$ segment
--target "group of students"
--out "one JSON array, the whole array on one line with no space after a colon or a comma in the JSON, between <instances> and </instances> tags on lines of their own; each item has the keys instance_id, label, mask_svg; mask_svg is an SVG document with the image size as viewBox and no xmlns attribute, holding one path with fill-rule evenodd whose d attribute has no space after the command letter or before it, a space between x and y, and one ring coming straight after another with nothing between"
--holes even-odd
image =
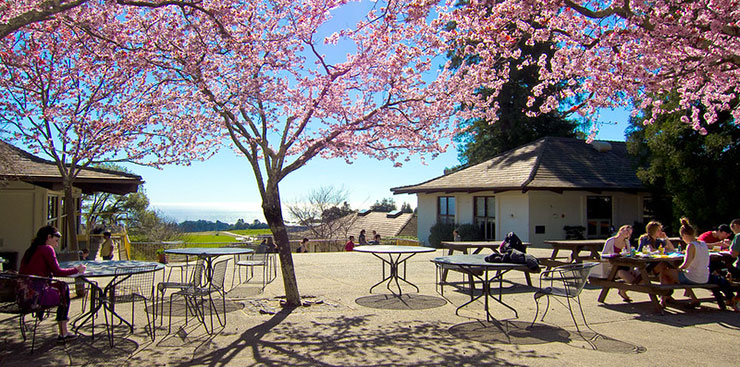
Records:
<instances>
[{"instance_id":1,"label":"group of students","mask_svg":"<svg viewBox=\"0 0 740 367\"><path fill-rule=\"evenodd\" d=\"M372 232L372 240L368 242L366 239L366 232L364 228L360 232L358 239L358 244L356 244L360 246L369 245L379 245L381 242L381 236L374 229ZM350 235L348 240L345 244L345 251L353 251L355 245L354 240L355 242L355 236Z\"/></svg>"},{"instance_id":2,"label":"group of students","mask_svg":"<svg viewBox=\"0 0 740 367\"><path fill-rule=\"evenodd\" d=\"M740 279L740 261L726 268L724 263L710 261L709 248L729 250L736 260L740 254L740 219L733 220L730 225L722 224L715 230L705 232L697 236L697 231L687 218L682 218L679 232L681 240L686 244L684 260L678 268L671 267L665 262L653 263L645 270L659 277L661 284L717 284L721 292L714 292L721 309L725 309L727 301L735 311L740 311L740 296L734 296L729 280ZM680 244L674 245L667 236L660 222L652 221L646 225L646 233L639 237L636 251L645 252L662 251L666 253L681 251ZM616 235L606 240L602 253L604 255L626 252L630 252L631 248L630 239L633 229L631 225L623 225ZM617 275L627 283L636 284L642 280L639 271L622 266L618 268ZM699 301L691 289L687 289L685 295L691 298L690 307L699 306ZM618 294L627 302L632 301L623 288ZM672 300L671 296L664 296L660 302L663 307ZM734 240L730 240L734 235Z\"/></svg>"}]
</instances>

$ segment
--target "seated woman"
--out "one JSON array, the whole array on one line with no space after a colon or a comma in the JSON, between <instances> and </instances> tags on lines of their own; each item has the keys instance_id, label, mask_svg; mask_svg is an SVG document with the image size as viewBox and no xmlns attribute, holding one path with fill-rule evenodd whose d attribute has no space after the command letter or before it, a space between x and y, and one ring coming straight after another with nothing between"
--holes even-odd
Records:
<instances>
[{"instance_id":1,"label":"seated woman","mask_svg":"<svg viewBox=\"0 0 740 367\"><path fill-rule=\"evenodd\" d=\"M646 233L641 236L638 240L638 251L645 252L652 252L659 251L660 247L663 247L666 252L671 252L675 251L674 245L671 242L664 231L661 223L657 221L650 221L646 226ZM662 276L661 273L667 270L668 266L663 263L652 263L647 266L646 272Z\"/></svg>"},{"instance_id":2,"label":"seated woman","mask_svg":"<svg viewBox=\"0 0 740 367\"><path fill-rule=\"evenodd\" d=\"M668 238L661 223L656 221L651 221L646 226L646 233L641 236L638 241L638 251L646 252L651 251L658 251L661 246L663 246L666 252L673 252L675 249L672 243Z\"/></svg>"},{"instance_id":3,"label":"seated woman","mask_svg":"<svg viewBox=\"0 0 740 367\"><path fill-rule=\"evenodd\" d=\"M602 252L602 256L606 255L617 254L623 251L629 252L631 247L630 240L633 230L631 225L622 225L616 235L606 240ZM639 281L639 273L635 270L625 266L619 266L616 274L627 283L634 284ZM617 292L625 302L631 302L626 290L621 289ZM608 264L604 264L604 271L607 272L612 271Z\"/></svg>"},{"instance_id":4,"label":"seated woman","mask_svg":"<svg viewBox=\"0 0 740 367\"><path fill-rule=\"evenodd\" d=\"M679 232L682 240L687 243L687 246L684 260L678 269L665 269L661 274L661 284L706 284L709 280L709 252L706 243L696 240L696 231L687 218L682 218ZM691 306L698 306L699 301L693 292L689 288L686 292L691 299ZM670 296L664 296L661 305L665 307L666 302L671 299Z\"/></svg>"},{"instance_id":5,"label":"seated woman","mask_svg":"<svg viewBox=\"0 0 740 367\"><path fill-rule=\"evenodd\" d=\"M375 233L373 240L368 243L371 245L380 245L381 243L381 238L380 234Z\"/></svg>"},{"instance_id":6,"label":"seated woman","mask_svg":"<svg viewBox=\"0 0 740 367\"><path fill-rule=\"evenodd\" d=\"M80 265L74 268L60 268L56 257L55 248L58 246L61 235L54 226L47 225L39 229L36 236L33 240L31 245L25 252L21 262L19 273L25 275L33 275L43 277L62 276L68 276L85 272L85 265ZM64 282L51 283L53 287L45 291L58 292L59 303L57 307L56 321L58 322L59 335L59 339L63 340L75 337L67 331L68 313L70 302L68 286Z\"/></svg>"}]
</instances>

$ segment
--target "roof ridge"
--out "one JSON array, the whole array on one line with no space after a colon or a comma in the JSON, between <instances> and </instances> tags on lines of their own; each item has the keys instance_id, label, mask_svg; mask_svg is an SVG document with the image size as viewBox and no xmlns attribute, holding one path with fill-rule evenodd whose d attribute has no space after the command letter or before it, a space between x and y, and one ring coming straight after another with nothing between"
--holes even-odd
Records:
<instances>
[{"instance_id":1,"label":"roof ridge","mask_svg":"<svg viewBox=\"0 0 740 367\"><path fill-rule=\"evenodd\" d=\"M553 141L552 137L547 136L542 139L542 144L537 148L536 159L533 165L529 176L521 186L523 192L526 190L526 186L533 181L540 166L542 159L544 150L548 144L548 142Z\"/></svg>"}]
</instances>

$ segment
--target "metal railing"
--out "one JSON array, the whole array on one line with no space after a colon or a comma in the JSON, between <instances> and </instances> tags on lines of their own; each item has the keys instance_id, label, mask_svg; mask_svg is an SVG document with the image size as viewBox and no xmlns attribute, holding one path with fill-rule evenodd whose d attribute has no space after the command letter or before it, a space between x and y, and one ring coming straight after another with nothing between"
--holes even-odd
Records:
<instances>
[{"instance_id":1,"label":"metal railing","mask_svg":"<svg viewBox=\"0 0 740 367\"><path fill-rule=\"evenodd\" d=\"M154 242L128 242L127 236L125 246L131 259L141 260L156 261L158 258L157 252L172 248L193 247L244 247L256 249L259 243L254 242L240 242L236 241L228 242L188 242L176 241ZM342 239L310 239L308 245L309 252L343 252L346 240ZM410 239L398 238L390 238L382 240L381 244L386 245L419 246L419 241ZM291 252L295 252L300 245L300 240L290 240Z\"/></svg>"}]
</instances>

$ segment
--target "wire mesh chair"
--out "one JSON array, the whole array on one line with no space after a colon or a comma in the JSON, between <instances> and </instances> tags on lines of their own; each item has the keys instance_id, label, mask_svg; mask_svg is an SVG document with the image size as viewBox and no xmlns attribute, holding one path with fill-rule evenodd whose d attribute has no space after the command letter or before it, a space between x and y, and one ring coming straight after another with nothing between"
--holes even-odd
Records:
<instances>
[{"instance_id":1,"label":"wire mesh chair","mask_svg":"<svg viewBox=\"0 0 740 367\"><path fill-rule=\"evenodd\" d=\"M584 323L587 328L591 329L586 320L582 307L580 299L580 294L585 286L590 272L598 263L579 263L577 264L568 264L551 269L540 274L540 289L535 292L534 297L536 305L536 312L532 324L529 326L532 327L536 321L539 310L539 299L545 295L547 298L547 305L540 321L543 321L549 309L550 301L550 296L565 298L573 321L580 334L580 329L574 315L571 303L571 299L578 304ZM543 288L543 283L550 285Z\"/></svg>"},{"instance_id":2,"label":"wire mesh chair","mask_svg":"<svg viewBox=\"0 0 740 367\"><path fill-rule=\"evenodd\" d=\"M0 272L0 313L19 314L19 325L23 340L27 341L27 332L32 331L32 345L30 353L34 352L36 332L39 323L47 316L51 309L59 306L63 291L69 293L67 283L61 281L48 278L5 272ZM31 313L34 317L33 326L26 324L25 316Z\"/></svg>"},{"instance_id":3,"label":"wire mesh chair","mask_svg":"<svg viewBox=\"0 0 740 367\"><path fill-rule=\"evenodd\" d=\"M263 272L262 281L262 290L277 277L277 270L276 261L273 253L267 252L258 252L260 253L251 254L235 255L235 266L233 267L232 278L232 289L236 278L235 274L238 273L239 279L239 284L243 284L241 267L246 267L248 272L246 279L246 283L254 277L254 267L262 267Z\"/></svg>"},{"instance_id":4,"label":"wire mesh chair","mask_svg":"<svg viewBox=\"0 0 740 367\"><path fill-rule=\"evenodd\" d=\"M225 284L225 276L230 259L226 259L215 263L213 267L212 275L210 280L205 286L191 287L186 288L174 293L170 297L170 332L171 330L171 314L172 300L174 296L181 296L185 298L186 306L185 325L187 325L188 312L189 308L202 323L209 334L214 332L213 315L215 311L219 324L224 328L226 324L226 305L225 301L226 295L224 284ZM218 313L218 309L213 298L213 293L218 293L222 299L222 304L223 320ZM208 307L211 328L209 332L205 317L205 307Z\"/></svg>"},{"instance_id":5,"label":"wire mesh chair","mask_svg":"<svg viewBox=\"0 0 740 367\"><path fill-rule=\"evenodd\" d=\"M154 278L156 265L145 265L141 266L134 266L120 267L115 269L115 273L114 283L107 286L108 293L103 301L108 303L113 310L117 304L127 303L131 303L131 309L132 317L130 327L132 334L135 321L135 308L134 306L137 301L143 301L145 308L145 312L147 316L147 323L148 333L154 341L155 337L154 322L156 318L156 311L154 287ZM151 319L147 301L151 302L155 311ZM113 331L111 326L109 330L109 336L112 347L113 344Z\"/></svg>"},{"instance_id":6,"label":"wire mesh chair","mask_svg":"<svg viewBox=\"0 0 740 367\"><path fill-rule=\"evenodd\" d=\"M188 282L161 282L157 284L157 296L159 297L159 301L154 301L160 304L160 315L163 315L164 300L166 289L173 289L180 290L202 286L203 274L205 267L203 258L198 258L191 266L193 269ZM159 319L162 326L163 317Z\"/></svg>"}]
</instances>

